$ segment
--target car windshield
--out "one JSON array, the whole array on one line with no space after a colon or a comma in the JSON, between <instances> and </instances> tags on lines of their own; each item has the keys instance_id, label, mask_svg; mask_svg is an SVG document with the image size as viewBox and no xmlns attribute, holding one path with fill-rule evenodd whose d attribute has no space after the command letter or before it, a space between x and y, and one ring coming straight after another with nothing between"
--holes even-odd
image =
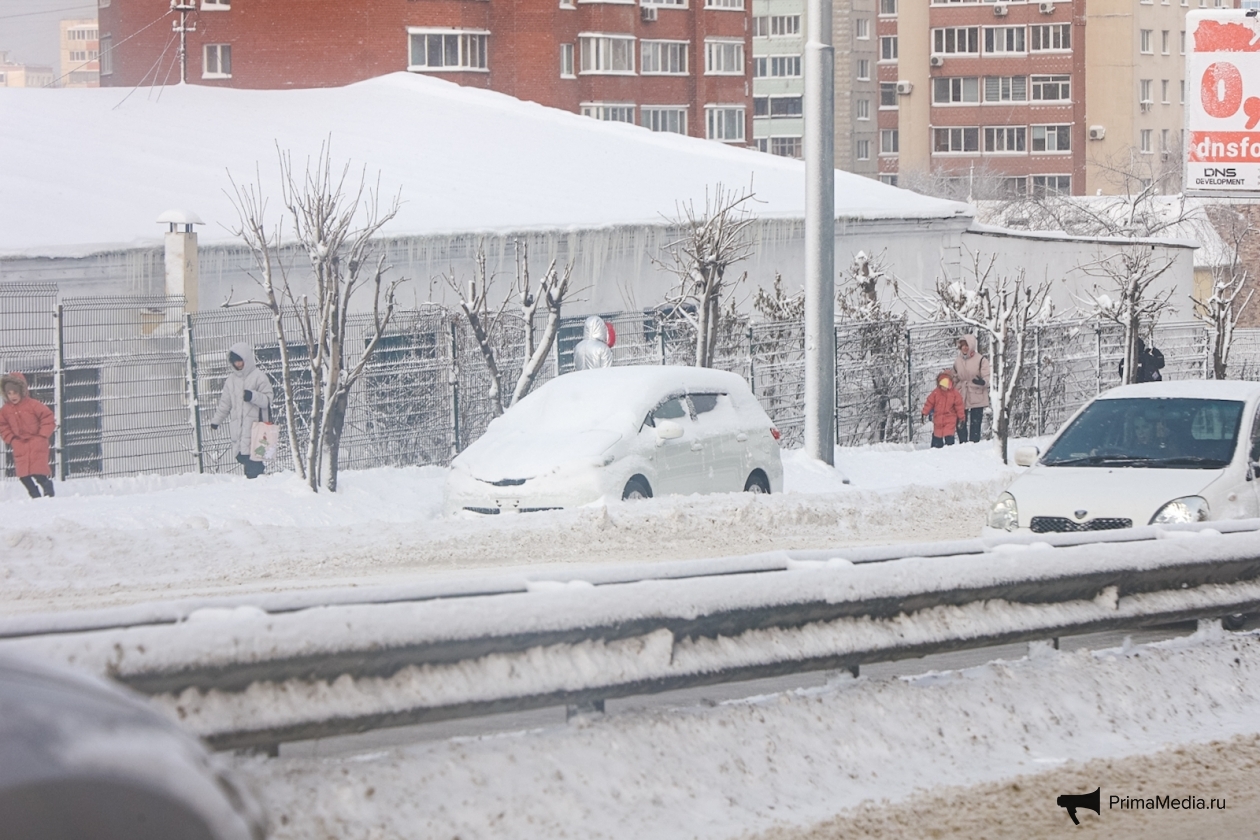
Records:
<instances>
[{"instance_id":1,"label":"car windshield","mask_svg":"<svg viewBox=\"0 0 1260 840\"><path fill-rule=\"evenodd\" d=\"M1125 466L1154 468L1211 469L1222 468L1232 460L1244 405L1241 401L1180 398L1097 399L1081 413L1052 445L1041 460L1047 466Z\"/></svg>"}]
</instances>

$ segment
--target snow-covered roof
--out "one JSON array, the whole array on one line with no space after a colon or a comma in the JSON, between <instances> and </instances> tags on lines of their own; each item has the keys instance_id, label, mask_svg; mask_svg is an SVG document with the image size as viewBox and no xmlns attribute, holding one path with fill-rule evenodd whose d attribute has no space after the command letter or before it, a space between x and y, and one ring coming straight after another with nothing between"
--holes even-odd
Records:
<instances>
[{"instance_id":1,"label":"snow-covered roof","mask_svg":"<svg viewBox=\"0 0 1260 840\"><path fill-rule=\"evenodd\" d=\"M1099 399L1144 398L1179 398L1245 400L1260 394L1260 382L1225 380L1179 380L1175 381L1153 382L1119 386L1100 395Z\"/></svg>"},{"instance_id":2,"label":"snow-covered roof","mask_svg":"<svg viewBox=\"0 0 1260 840\"><path fill-rule=\"evenodd\" d=\"M506 96L414 74L396 73L341 88L271 91L189 85L138 89L0 89L5 128L0 135L0 252L42 254L87 252L107 245L157 243L163 229L153 220L174 206L194 212L208 223L199 233L203 242L228 241L238 216L229 198L229 171L237 183L252 183L260 171L273 221L279 218L277 147L290 152L298 170L329 141L334 160L365 168L373 182L379 170L382 195L402 194L402 211L381 233L399 235L584 228L662 222L682 199L704 204L705 190L720 182L733 189L753 187L759 201L753 211L761 217L802 218L805 209L804 163L719 143L595 120ZM967 205L923 196L840 171L836 173L836 217L860 219L929 219L971 215Z\"/></svg>"}]
</instances>

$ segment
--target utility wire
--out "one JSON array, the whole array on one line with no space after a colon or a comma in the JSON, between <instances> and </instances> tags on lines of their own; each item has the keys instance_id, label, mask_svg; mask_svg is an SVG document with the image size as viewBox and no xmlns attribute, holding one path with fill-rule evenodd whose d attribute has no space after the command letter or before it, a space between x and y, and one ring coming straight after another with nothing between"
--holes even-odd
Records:
<instances>
[{"instance_id":1,"label":"utility wire","mask_svg":"<svg viewBox=\"0 0 1260 840\"><path fill-rule=\"evenodd\" d=\"M71 7L65 7L57 9L51 9L34 12L21 13L8 15L0 15L0 20L10 19L47 14L53 14L63 12L89 8L96 8L96 4L84 4Z\"/></svg>"},{"instance_id":2,"label":"utility wire","mask_svg":"<svg viewBox=\"0 0 1260 840\"><path fill-rule=\"evenodd\" d=\"M123 43L135 37L154 25L166 18L169 12L164 12L163 14L145 26L128 36L115 43L111 44L110 49L103 52L99 52L96 60L99 62L106 54L111 52ZM64 75L58 77L44 87L55 87L56 83L66 78L72 73L84 67L91 62L91 59L74 67Z\"/></svg>"}]
</instances>

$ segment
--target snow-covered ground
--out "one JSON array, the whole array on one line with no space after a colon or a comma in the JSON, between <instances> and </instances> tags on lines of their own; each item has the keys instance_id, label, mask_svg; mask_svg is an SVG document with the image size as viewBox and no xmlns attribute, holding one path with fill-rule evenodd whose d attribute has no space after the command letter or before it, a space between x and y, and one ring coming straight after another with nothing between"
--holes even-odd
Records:
<instances>
[{"instance_id":1,"label":"snow-covered ground","mask_svg":"<svg viewBox=\"0 0 1260 840\"><path fill-rule=\"evenodd\" d=\"M990 444L930 451L890 445L837 450L838 472L795 451L785 453L785 494L766 497L749 494L673 497L566 511L492 517L443 517L442 492L446 469L428 467L344 472L339 493L312 494L293 474L268 475L252 482L236 476L192 475L73 480L59 483L56 499L31 500L17 483L0 481L0 614L100 607L187 596L268 592L299 587L383 585L430 576L484 574L493 569L725 556L775 549L832 547L848 543L943 539L977 536L990 501L1013 479L1018 468L1004 466Z\"/></svg>"}]
</instances>

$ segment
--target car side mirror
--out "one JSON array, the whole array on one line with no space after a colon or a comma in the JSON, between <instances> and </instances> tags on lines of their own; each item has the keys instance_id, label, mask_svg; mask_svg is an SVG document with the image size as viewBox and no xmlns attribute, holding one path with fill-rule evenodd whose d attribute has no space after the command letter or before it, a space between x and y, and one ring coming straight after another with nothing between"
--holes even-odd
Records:
<instances>
[{"instance_id":1,"label":"car side mirror","mask_svg":"<svg viewBox=\"0 0 1260 840\"><path fill-rule=\"evenodd\" d=\"M683 429L681 425L674 421L670 420L657 420L655 427L658 442L680 438L683 434Z\"/></svg>"},{"instance_id":2,"label":"car side mirror","mask_svg":"<svg viewBox=\"0 0 1260 840\"><path fill-rule=\"evenodd\" d=\"M1034 465L1040 453L1038 448L1034 446L1023 446L1016 449L1014 458L1016 465L1024 467L1030 467Z\"/></svg>"}]
</instances>

